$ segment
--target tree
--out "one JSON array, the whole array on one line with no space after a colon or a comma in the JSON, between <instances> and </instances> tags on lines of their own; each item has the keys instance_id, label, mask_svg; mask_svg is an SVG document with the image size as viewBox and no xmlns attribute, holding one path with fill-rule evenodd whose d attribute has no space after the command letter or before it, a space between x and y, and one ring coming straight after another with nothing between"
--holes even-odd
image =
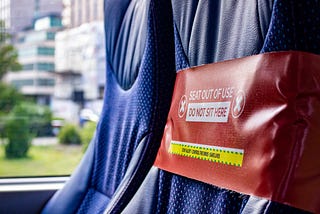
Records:
<instances>
[{"instance_id":1,"label":"tree","mask_svg":"<svg viewBox=\"0 0 320 214\"><path fill-rule=\"evenodd\" d=\"M32 138L38 136L51 134L52 130L51 126L52 114L48 107L44 106L37 105L33 103L23 102L16 105L10 112L6 118L4 126L4 132L3 137L7 137L8 141L5 145L5 153L7 158L17 158L26 157L29 149L31 145Z\"/></svg>"},{"instance_id":2,"label":"tree","mask_svg":"<svg viewBox=\"0 0 320 214\"><path fill-rule=\"evenodd\" d=\"M5 24L1 19L0 22L0 80L2 80L3 76L9 71L16 71L21 69L21 65L18 62L18 55L16 49L10 44L6 42L10 39L10 35L6 32L5 28Z\"/></svg>"},{"instance_id":3,"label":"tree","mask_svg":"<svg viewBox=\"0 0 320 214\"><path fill-rule=\"evenodd\" d=\"M24 105L16 105L9 115L8 119L5 124L5 137L9 140L5 145L5 154L7 158L22 158L27 156L27 153L31 145L31 141L33 137L33 134L30 129L30 119L26 116L29 112L29 108Z\"/></svg>"},{"instance_id":4,"label":"tree","mask_svg":"<svg viewBox=\"0 0 320 214\"><path fill-rule=\"evenodd\" d=\"M58 135L58 137L59 143L67 145L74 144L80 144L82 143L80 134L78 129L75 125L71 124L65 124L60 131Z\"/></svg>"},{"instance_id":5,"label":"tree","mask_svg":"<svg viewBox=\"0 0 320 214\"><path fill-rule=\"evenodd\" d=\"M21 116L23 117L10 117L8 121L7 121L5 125L6 135L8 142L5 146L5 154L7 158L22 158L27 156L27 153L31 145L32 135L33 134L28 131L29 125L28 118Z\"/></svg>"},{"instance_id":6,"label":"tree","mask_svg":"<svg viewBox=\"0 0 320 214\"><path fill-rule=\"evenodd\" d=\"M6 32L5 27L5 23L0 19L0 81L3 79L3 76L9 71L15 71L20 70L21 66L18 62L18 55L16 49L12 45L7 43L10 37L10 35ZM9 112L14 106L22 101L23 97L16 89L2 82L0 82L0 112L0 116L4 114L8 114Z\"/></svg>"},{"instance_id":7,"label":"tree","mask_svg":"<svg viewBox=\"0 0 320 214\"><path fill-rule=\"evenodd\" d=\"M86 151L86 150L89 145L89 144L94 136L94 135L96 128L97 124L95 123L97 122L87 121L84 125L82 129L81 130L80 134L83 147L83 150Z\"/></svg>"},{"instance_id":8,"label":"tree","mask_svg":"<svg viewBox=\"0 0 320 214\"><path fill-rule=\"evenodd\" d=\"M24 99L21 93L19 93L17 89L12 86L8 85L4 83L0 82L0 116L5 115L6 115L12 110L14 106L20 103Z\"/></svg>"},{"instance_id":9,"label":"tree","mask_svg":"<svg viewBox=\"0 0 320 214\"><path fill-rule=\"evenodd\" d=\"M19 108L23 110L23 114L22 115L27 118L28 118L29 125L29 129L34 135L35 136L47 136L52 135L52 128L51 124L52 118L52 113L48 106L44 106L38 105L34 103L28 102L22 102L19 104Z\"/></svg>"},{"instance_id":10,"label":"tree","mask_svg":"<svg viewBox=\"0 0 320 214\"><path fill-rule=\"evenodd\" d=\"M21 67L18 61L18 56L16 51L13 46L7 43L10 37L10 35L6 32L5 27L5 23L0 20L0 137L2 138L4 136L5 116L9 114L9 113L14 107L16 105L22 101L23 97L15 88L6 84L1 81L3 77L9 70L14 70L12 71L19 70Z\"/></svg>"}]
</instances>

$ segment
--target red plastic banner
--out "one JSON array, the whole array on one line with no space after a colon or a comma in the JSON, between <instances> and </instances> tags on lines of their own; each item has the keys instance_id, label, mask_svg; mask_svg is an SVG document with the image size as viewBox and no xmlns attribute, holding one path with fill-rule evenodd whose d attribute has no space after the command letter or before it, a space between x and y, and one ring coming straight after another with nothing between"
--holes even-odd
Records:
<instances>
[{"instance_id":1,"label":"red plastic banner","mask_svg":"<svg viewBox=\"0 0 320 214\"><path fill-rule=\"evenodd\" d=\"M265 198L313 212L320 213L320 87L320 56L302 52L278 52L252 56L223 62L205 65L180 71L177 76L171 107L162 141L155 164L159 168L194 179L228 189Z\"/></svg>"}]
</instances>

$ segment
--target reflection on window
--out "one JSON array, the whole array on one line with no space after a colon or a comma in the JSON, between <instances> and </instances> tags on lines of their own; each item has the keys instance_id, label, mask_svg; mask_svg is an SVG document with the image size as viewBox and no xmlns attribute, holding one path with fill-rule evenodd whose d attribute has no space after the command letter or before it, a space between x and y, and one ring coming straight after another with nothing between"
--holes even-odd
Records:
<instances>
[{"instance_id":1,"label":"reflection on window","mask_svg":"<svg viewBox=\"0 0 320 214\"><path fill-rule=\"evenodd\" d=\"M24 70L33 70L34 69L34 65L32 64L24 64L22 68Z\"/></svg>"},{"instance_id":2,"label":"reflection on window","mask_svg":"<svg viewBox=\"0 0 320 214\"><path fill-rule=\"evenodd\" d=\"M52 63L37 63L37 65L36 69L42 71L54 71L55 67L56 66Z\"/></svg>"},{"instance_id":3,"label":"reflection on window","mask_svg":"<svg viewBox=\"0 0 320 214\"><path fill-rule=\"evenodd\" d=\"M28 56L26 57L31 56L35 56L36 54L36 49L33 47L32 47L25 49L21 49L18 51L19 57L23 57Z\"/></svg>"},{"instance_id":4,"label":"reflection on window","mask_svg":"<svg viewBox=\"0 0 320 214\"><path fill-rule=\"evenodd\" d=\"M37 85L42 86L54 86L55 82L54 79L37 79Z\"/></svg>"},{"instance_id":5,"label":"reflection on window","mask_svg":"<svg viewBox=\"0 0 320 214\"><path fill-rule=\"evenodd\" d=\"M25 57L45 56L54 56L55 52L55 49L51 47L31 47L27 48L19 49L19 51L18 53L20 58Z\"/></svg>"},{"instance_id":6,"label":"reflection on window","mask_svg":"<svg viewBox=\"0 0 320 214\"><path fill-rule=\"evenodd\" d=\"M55 38L55 32L52 32L48 31L49 32L41 31L36 31L25 35L20 35L18 39L17 38L18 43L29 43L34 42L49 41L53 41Z\"/></svg>"},{"instance_id":7,"label":"reflection on window","mask_svg":"<svg viewBox=\"0 0 320 214\"><path fill-rule=\"evenodd\" d=\"M53 32L47 32L46 37L47 40L54 40L55 38L55 33Z\"/></svg>"},{"instance_id":8,"label":"reflection on window","mask_svg":"<svg viewBox=\"0 0 320 214\"><path fill-rule=\"evenodd\" d=\"M8 32L12 34L8 42L16 49L12 56L19 55L12 62L17 61L20 65L18 71L14 72L6 68L7 77L0 79L0 177L23 176L62 175L71 173L81 158L95 131L97 119L102 107L102 96L104 89L105 58L104 51L100 51L105 45L103 31L103 17L99 15L102 11L102 0L93 0L95 9L92 9L91 2L82 0L68 1L38 0L34 2L15 0L14 8L11 0L0 0L0 5L0 15L5 14L9 19L4 19ZM1 6L8 4L8 15L1 10ZM80 13L73 13L75 5L79 5ZM4 65L0 55L0 65ZM62 2L69 2L68 5L62 5ZM70 19L62 22L61 18ZM70 23L63 27L62 23ZM69 16L64 16L69 10Z\"/></svg>"},{"instance_id":9,"label":"reflection on window","mask_svg":"<svg viewBox=\"0 0 320 214\"><path fill-rule=\"evenodd\" d=\"M47 55L54 56L55 51L54 48L44 47L38 47L37 50L37 54L40 55Z\"/></svg>"},{"instance_id":10,"label":"reflection on window","mask_svg":"<svg viewBox=\"0 0 320 214\"><path fill-rule=\"evenodd\" d=\"M24 64L23 66L23 70L28 71L34 70L43 71L54 71L55 67L54 63L37 63L33 64Z\"/></svg>"},{"instance_id":11,"label":"reflection on window","mask_svg":"<svg viewBox=\"0 0 320 214\"><path fill-rule=\"evenodd\" d=\"M34 85L34 80L32 79L24 79L22 80L13 80L11 83L12 85L19 89L20 88L24 86L30 86Z\"/></svg>"}]
</instances>

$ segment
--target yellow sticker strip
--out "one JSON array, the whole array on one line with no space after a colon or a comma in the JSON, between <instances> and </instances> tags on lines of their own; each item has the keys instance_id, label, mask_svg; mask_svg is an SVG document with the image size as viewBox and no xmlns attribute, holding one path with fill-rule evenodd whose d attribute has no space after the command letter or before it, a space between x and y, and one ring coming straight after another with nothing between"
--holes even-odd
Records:
<instances>
[{"instance_id":1,"label":"yellow sticker strip","mask_svg":"<svg viewBox=\"0 0 320 214\"><path fill-rule=\"evenodd\" d=\"M182 156L208 161L224 164L236 166L241 167L243 162L244 150L231 148L213 146L196 144L187 142L175 141L171 141L169 149L169 153Z\"/></svg>"}]
</instances>

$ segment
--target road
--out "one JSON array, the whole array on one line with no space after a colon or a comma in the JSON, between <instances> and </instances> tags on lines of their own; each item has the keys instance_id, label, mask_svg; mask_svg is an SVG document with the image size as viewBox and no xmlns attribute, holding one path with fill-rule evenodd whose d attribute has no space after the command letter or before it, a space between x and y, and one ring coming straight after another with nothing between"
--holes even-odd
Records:
<instances>
[{"instance_id":1,"label":"road","mask_svg":"<svg viewBox=\"0 0 320 214\"><path fill-rule=\"evenodd\" d=\"M54 145L58 143L58 139L55 137L36 137L38 138L34 138L32 141L32 145L37 145L35 146L44 145Z\"/></svg>"}]
</instances>

